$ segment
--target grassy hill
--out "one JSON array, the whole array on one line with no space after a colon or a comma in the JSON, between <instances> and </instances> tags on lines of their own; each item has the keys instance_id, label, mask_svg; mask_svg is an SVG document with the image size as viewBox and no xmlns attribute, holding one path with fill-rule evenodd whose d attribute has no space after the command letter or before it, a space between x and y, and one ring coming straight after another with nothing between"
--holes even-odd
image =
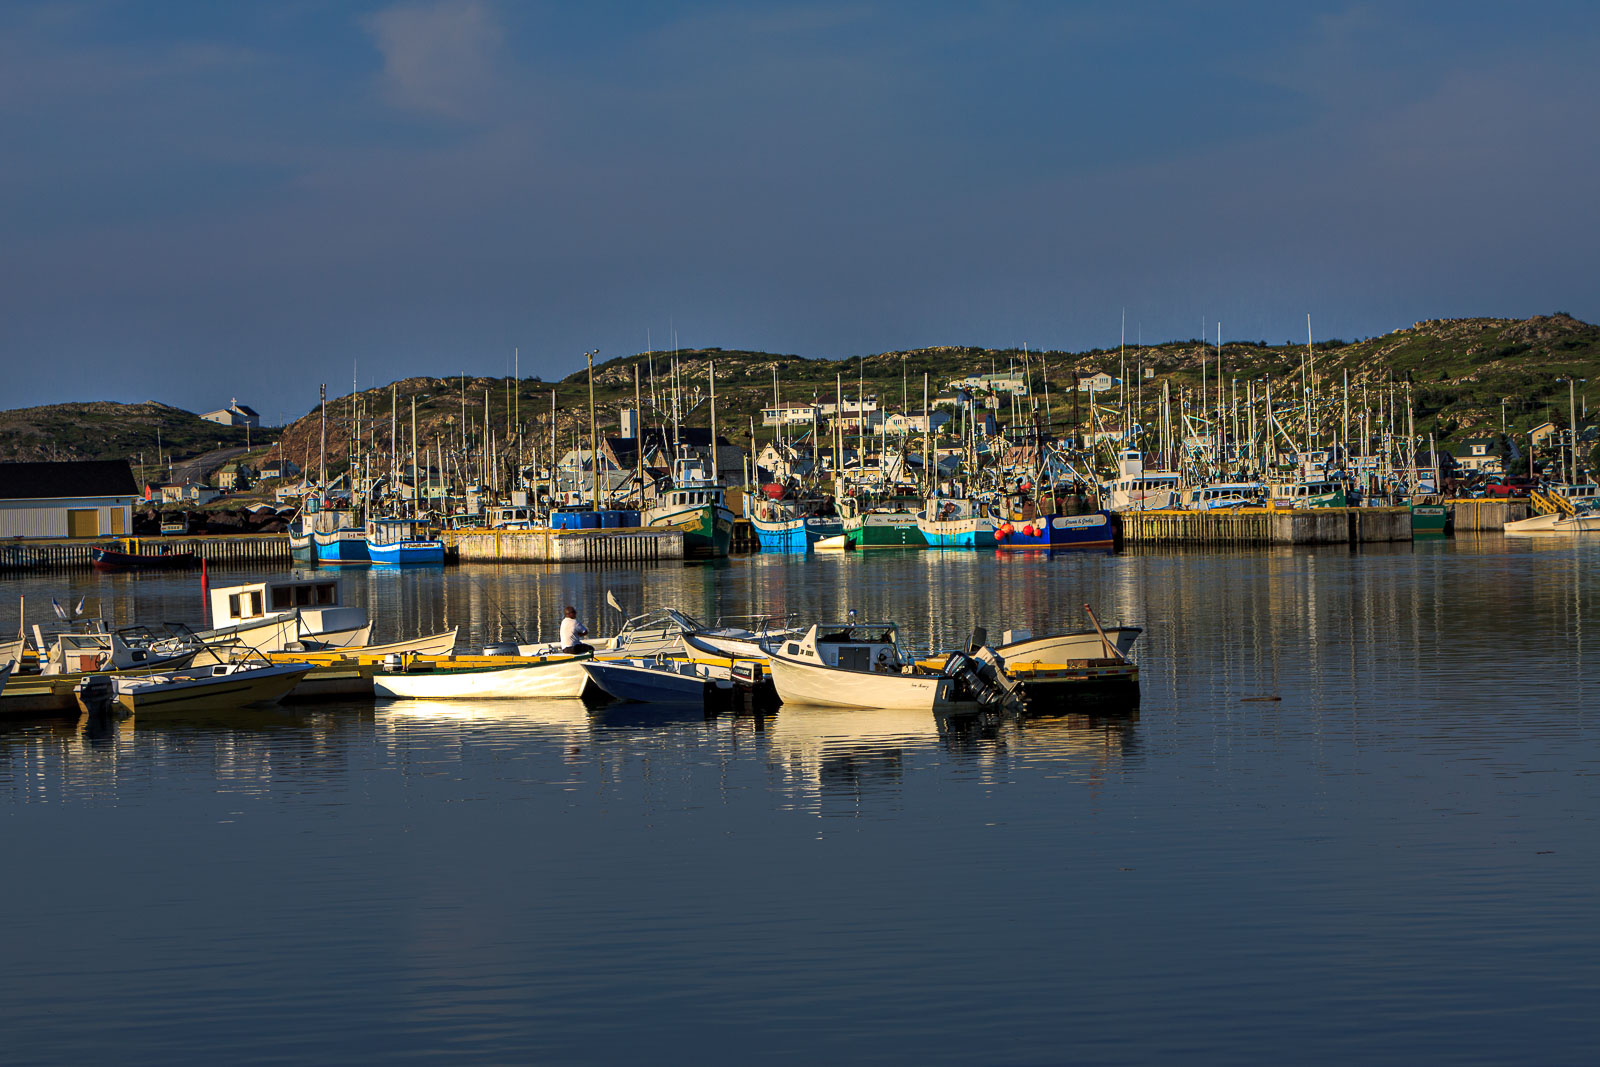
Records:
<instances>
[{"instance_id":1,"label":"grassy hill","mask_svg":"<svg viewBox=\"0 0 1600 1067\"><path fill-rule=\"evenodd\" d=\"M676 361L688 426L709 425L709 368L716 365L718 429L736 442L747 444L752 417L758 442L772 435L760 425L759 411L774 399L774 372L786 402L833 399L840 377L847 398L863 388L889 409L921 410L923 373L928 372L934 396L960 376L1028 367L1038 392L1049 379L1051 423L1060 430L1086 418L1087 406L1073 388L1074 376L1106 371L1140 382L1147 403L1170 381L1173 391L1198 387L1203 360L1214 383L1218 356L1216 345L1191 340L1071 353L947 346L822 360L797 355L711 348L679 351ZM1524 431L1548 418L1565 425L1569 375L1600 387L1600 328L1560 313L1523 320L1481 318L1427 321L1371 339L1319 341L1312 348L1323 393L1340 388L1348 373L1353 392L1409 381L1419 430L1449 441L1499 430L1503 398L1508 428ZM558 450L565 451L588 434L588 375L581 368L557 382L500 378L413 378L328 402L327 434L330 471L343 470L353 432L387 446L392 409L407 440L414 401L419 437L458 446L464 431L473 448L487 418L503 448L514 422L521 422L526 454L549 452L553 428ZM179 459L244 442L244 431L220 427L165 404L59 404L0 413L0 459L154 457L158 428L163 450ZM673 354L658 352L620 356L595 367L595 397L600 430L615 432L619 409L634 405L636 367L648 423L659 421L651 412L651 373L660 407L666 407ZM1225 379L1298 380L1308 351L1302 342L1225 341L1220 354ZM281 454L308 469L317 469L322 423L314 410L281 432Z\"/></svg>"},{"instance_id":2,"label":"grassy hill","mask_svg":"<svg viewBox=\"0 0 1600 1067\"><path fill-rule=\"evenodd\" d=\"M46 461L126 458L137 465L141 452L147 465L154 469L159 454L178 462L213 450L246 444L246 430L207 422L194 413L156 402L137 403L92 402L70 403L0 411L0 460ZM256 441L271 431L256 430L251 433Z\"/></svg>"}]
</instances>

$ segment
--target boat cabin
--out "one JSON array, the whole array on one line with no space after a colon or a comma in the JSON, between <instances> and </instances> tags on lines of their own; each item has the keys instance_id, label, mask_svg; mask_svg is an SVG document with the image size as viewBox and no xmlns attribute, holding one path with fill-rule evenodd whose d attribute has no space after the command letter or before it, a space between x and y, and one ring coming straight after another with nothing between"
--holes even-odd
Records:
<instances>
[{"instance_id":1,"label":"boat cabin","mask_svg":"<svg viewBox=\"0 0 1600 1067\"><path fill-rule=\"evenodd\" d=\"M923 517L931 521L953 521L981 517L987 514L988 508L969 498L953 498L938 497L926 499Z\"/></svg>"},{"instance_id":2,"label":"boat cabin","mask_svg":"<svg viewBox=\"0 0 1600 1067\"><path fill-rule=\"evenodd\" d=\"M1271 494L1276 506L1282 508L1309 507L1340 507L1345 505L1345 491L1340 483L1332 481L1302 482L1274 485Z\"/></svg>"},{"instance_id":3,"label":"boat cabin","mask_svg":"<svg viewBox=\"0 0 1600 1067\"><path fill-rule=\"evenodd\" d=\"M1564 498L1575 507L1592 507L1600 503L1600 485L1591 484L1555 485L1551 486L1551 493Z\"/></svg>"},{"instance_id":4,"label":"boat cabin","mask_svg":"<svg viewBox=\"0 0 1600 1067\"><path fill-rule=\"evenodd\" d=\"M369 520L367 527L367 539L372 544L381 545L406 544L429 540L429 525L425 520L411 519L386 518Z\"/></svg>"},{"instance_id":5,"label":"boat cabin","mask_svg":"<svg viewBox=\"0 0 1600 1067\"><path fill-rule=\"evenodd\" d=\"M486 509L485 524L489 529L531 529L535 524L535 516L532 508L525 506L506 506Z\"/></svg>"},{"instance_id":6,"label":"boat cabin","mask_svg":"<svg viewBox=\"0 0 1600 1067\"><path fill-rule=\"evenodd\" d=\"M783 648L785 654L813 661L821 665L846 670L866 672L899 673L906 664L901 655L897 640L897 627L891 623L842 623L813 625L802 638L786 642Z\"/></svg>"},{"instance_id":7,"label":"boat cabin","mask_svg":"<svg viewBox=\"0 0 1600 1067\"><path fill-rule=\"evenodd\" d=\"M1182 493L1183 507L1199 510L1233 507L1261 506L1267 497L1266 487L1258 483L1227 483L1194 486Z\"/></svg>"},{"instance_id":8,"label":"boat cabin","mask_svg":"<svg viewBox=\"0 0 1600 1067\"><path fill-rule=\"evenodd\" d=\"M339 579L322 576L296 576L265 580L260 582L213 588L209 591L212 626L221 627L289 614L298 614L310 632L336 631L362 627L366 622L364 609L343 606Z\"/></svg>"}]
</instances>

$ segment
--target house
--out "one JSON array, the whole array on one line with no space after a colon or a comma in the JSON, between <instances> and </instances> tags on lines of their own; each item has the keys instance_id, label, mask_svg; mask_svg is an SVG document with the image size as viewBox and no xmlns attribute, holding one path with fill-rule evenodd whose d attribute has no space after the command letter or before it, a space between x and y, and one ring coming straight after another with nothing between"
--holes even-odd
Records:
<instances>
[{"instance_id":1,"label":"house","mask_svg":"<svg viewBox=\"0 0 1600 1067\"><path fill-rule=\"evenodd\" d=\"M1496 449L1494 440L1490 438L1467 439L1451 450L1456 463L1463 471L1496 474L1504 472L1501 457Z\"/></svg>"},{"instance_id":2,"label":"house","mask_svg":"<svg viewBox=\"0 0 1600 1067\"><path fill-rule=\"evenodd\" d=\"M762 426L804 426L809 427L820 421L822 413L820 405L813 403L784 403L761 409Z\"/></svg>"},{"instance_id":3,"label":"house","mask_svg":"<svg viewBox=\"0 0 1600 1067\"><path fill-rule=\"evenodd\" d=\"M890 415L884 420L883 427L887 434L895 436L926 433L930 426L935 434L951 421L950 414L942 411L934 411L925 416L897 413Z\"/></svg>"},{"instance_id":4,"label":"house","mask_svg":"<svg viewBox=\"0 0 1600 1067\"><path fill-rule=\"evenodd\" d=\"M1531 448L1538 449L1558 446L1562 436L1562 431L1555 423L1547 421L1532 428L1527 435Z\"/></svg>"},{"instance_id":5,"label":"house","mask_svg":"<svg viewBox=\"0 0 1600 1067\"><path fill-rule=\"evenodd\" d=\"M234 398L227 407L202 414L200 418L225 426L239 426L258 428L260 424L259 414L247 406L239 404Z\"/></svg>"},{"instance_id":6,"label":"house","mask_svg":"<svg viewBox=\"0 0 1600 1067\"><path fill-rule=\"evenodd\" d=\"M59 462L0 462L0 538L49 538L122 536L131 532L133 503L141 494L126 460Z\"/></svg>"},{"instance_id":7,"label":"house","mask_svg":"<svg viewBox=\"0 0 1600 1067\"><path fill-rule=\"evenodd\" d=\"M215 477L217 488L225 490L240 490L248 488L251 483L253 473L248 466L237 463L228 463L219 468Z\"/></svg>"},{"instance_id":8,"label":"house","mask_svg":"<svg viewBox=\"0 0 1600 1067\"><path fill-rule=\"evenodd\" d=\"M1105 372L1100 372L1090 376L1083 377L1078 380L1078 391L1083 392L1091 392L1096 393L1109 391L1119 384L1121 380L1112 376Z\"/></svg>"},{"instance_id":9,"label":"house","mask_svg":"<svg viewBox=\"0 0 1600 1067\"><path fill-rule=\"evenodd\" d=\"M259 476L262 480L287 478L298 475L301 471L298 465L287 459L265 461L259 472Z\"/></svg>"},{"instance_id":10,"label":"house","mask_svg":"<svg viewBox=\"0 0 1600 1067\"><path fill-rule=\"evenodd\" d=\"M222 491L200 483L189 482L182 484L168 484L160 487L160 499L162 503L174 504L203 505L222 496Z\"/></svg>"},{"instance_id":11,"label":"house","mask_svg":"<svg viewBox=\"0 0 1600 1067\"><path fill-rule=\"evenodd\" d=\"M972 391L986 392L998 394L1025 394L1028 390L1027 381L1015 372L973 375L949 382L950 387Z\"/></svg>"}]
</instances>

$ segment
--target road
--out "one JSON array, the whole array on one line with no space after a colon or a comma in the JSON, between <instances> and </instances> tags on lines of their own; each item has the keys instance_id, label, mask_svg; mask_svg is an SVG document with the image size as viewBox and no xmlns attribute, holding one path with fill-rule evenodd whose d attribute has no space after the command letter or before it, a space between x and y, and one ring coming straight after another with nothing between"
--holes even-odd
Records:
<instances>
[{"instance_id":1,"label":"road","mask_svg":"<svg viewBox=\"0 0 1600 1067\"><path fill-rule=\"evenodd\" d=\"M212 473L225 464L240 457L248 451L245 447L240 446L211 451L189 460L174 464L172 468L171 480L173 484L181 485L189 482L206 483Z\"/></svg>"}]
</instances>

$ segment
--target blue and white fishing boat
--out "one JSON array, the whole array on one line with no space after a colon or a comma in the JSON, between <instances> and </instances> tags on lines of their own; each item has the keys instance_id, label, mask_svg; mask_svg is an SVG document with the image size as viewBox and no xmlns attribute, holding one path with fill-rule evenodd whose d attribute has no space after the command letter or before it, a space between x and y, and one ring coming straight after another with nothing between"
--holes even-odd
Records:
<instances>
[{"instance_id":1,"label":"blue and white fishing boat","mask_svg":"<svg viewBox=\"0 0 1600 1067\"><path fill-rule=\"evenodd\" d=\"M994 517L983 513L984 509L974 500L967 498L933 498L928 500L926 508L917 514L917 527L931 548L992 548L997 545L995 533L998 522Z\"/></svg>"},{"instance_id":2,"label":"blue and white fishing boat","mask_svg":"<svg viewBox=\"0 0 1600 1067\"><path fill-rule=\"evenodd\" d=\"M317 561L324 563L361 563L370 562L365 531L359 526L340 526L328 531L315 530L311 535Z\"/></svg>"},{"instance_id":3,"label":"blue and white fishing boat","mask_svg":"<svg viewBox=\"0 0 1600 1067\"><path fill-rule=\"evenodd\" d=\"M1050 550L1068 548L1112 548L1115 542L1115 529L1111 513L1102 510L1091 514L1079 515L1050 514L1029 519L1002 522L994 532L997 548L1008 550Z\"/></svg>"},{"instance_id":4,"label":"blue and white fishing boat","mask_svg":"<svg viewBox=\"0 0 1600 1067\"><path fill-rule=\"evenodd\" d=\"M397 565L418 565L443 564L445 557L445 548L442 540L427 537L427 524L421 520L388 518L369 520L367 526L366 545L369 558L374 564Z\"/></svg>"},{"instance_id":5,"label":"blue and white fishing boat","mask_svg":"<svg viewBox=\"0 0 1600 1067\"><path fill-rule=\"evenodd\" d=\"M767 502L758 506L750 520L763 551L807 551L820 540L843 535L845 531L842 518L796 515L792 507L778 502Z\"/></svg>"},{"instance_id":6,"label":"blue and white fishing boat","mask_svg":"<svg viewBox=\"0 0 1600 1067\"><path fill-rule=\"evenodd\" d=\"M314 561L316 557L316 548L312 538L312 531L305 518L301 517L290 523L287 530L292 557L302 561Z\"/></svg>"}]
</instances>

